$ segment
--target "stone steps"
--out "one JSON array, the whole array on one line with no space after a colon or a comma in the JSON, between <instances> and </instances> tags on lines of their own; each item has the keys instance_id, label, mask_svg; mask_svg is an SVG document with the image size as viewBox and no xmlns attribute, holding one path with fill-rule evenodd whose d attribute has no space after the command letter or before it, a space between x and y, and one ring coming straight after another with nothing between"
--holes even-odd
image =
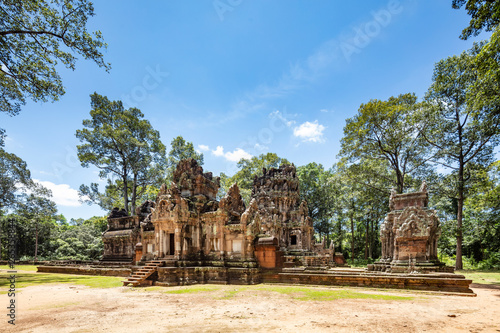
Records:
<instances>
[{"instance_id":1,"label":"stone steps","mask_svg":"<svg viewBox=\"0 0 500 333\"><path fill-rule=\"evenodd\" d=\"M164 262L160 260L154 260L152 261L148 261L145 266L141 268L137 271L132 273L127 279L122 281L124 286L131 285L135 287L139 285L144 282L147 278L157 271L158 267L163 266Z\"/></svg>"}]
</instances>

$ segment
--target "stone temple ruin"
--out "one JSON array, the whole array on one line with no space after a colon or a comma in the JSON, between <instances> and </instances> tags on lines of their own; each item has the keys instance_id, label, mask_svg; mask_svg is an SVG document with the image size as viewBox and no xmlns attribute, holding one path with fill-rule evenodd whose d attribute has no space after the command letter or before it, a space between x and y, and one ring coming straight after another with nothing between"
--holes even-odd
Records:
<instances>
[{"instance_id":1,"label":"stone temple ruin","mask_svg":"<svg viewBox=\"0 0 500 333\"><path fill-rule=\"evenodd\" d=\"M391 210L387 215L380 229L380 236L382 247L382 255L380 260L373 265L368 266L370 270L384 271L397 273L404 272L417 272L421 273L434 272L453 272L453 268L446 266L438 260L437 251L437 241L441 232L436 211L428 208L428 194L425 181L418 192L401 194L391 193L389 204Z\"/></svg>"},{"instance_id":2,"label":"stone temple ruin","mask_svg":"<svg viewBox=\"0 0 500 333\"><path fill-rule=\"evenodd\" d=\"M157 285L170 286L202 283L223 284L238 284L275 283L332 285L414 289L474 294L469 286L472 281L453 273L453 269L439 262L437 255L437 243L440 233L439 220L435 211L428 208L428 195L425 182L418 192L402 194L391 193L389 212L381 226L382 258L365 269L346 268L342 254L334 252L333 246L325 249L324 243L315 243L313 225L306 202L299 198L299 182L294 165L283 165L278 168L264 169L262 175L254 179L250 203L247 208L235 183L219 202L216 196L220 185L219 178L207 173L191 158L178 163L170 188L162 186L155 201L147 201L136 210L136 216L129 216L122 210L114 209L108 217L108 230L103 234L104 250L103 258L98 265L81 267L39 266L38 271L89 274L116 274L127 277L123 285Z\"/></svg>"},{"instance_id":3,"label":"stone temple ruin","mask_svg":"<svg viewBox=\"0 0 500 333\"><path fill-rule=\"evenodd\" d=\"M324 243L315 244L312 220L309 216L306 202L299 199L299 182L294 165L283 165L278 168L264 169L262 177L255 177L249 207L245 206L237 185L231 186L226 195L218 202L216 196L220 185L219 178L204 172L194 159L181 160L173 176L171 187L162 186L155 202L147 201L137 209L137 216L122 216L115 209L108 218L109 229L103 234L104 248L103 261L119 261L152 262L150 269L142 268L144 273L131 278L125 283L138 284L145 281L141 277L158 272L153 278L156 282L170 285L183 284L187 281L212 282L257 283L261 280L259 268L306 267L330 267L335 266L333 249L324 249ZM344 263L341 255L336 258L337 263Z\"/></svg>"}]
</instances>

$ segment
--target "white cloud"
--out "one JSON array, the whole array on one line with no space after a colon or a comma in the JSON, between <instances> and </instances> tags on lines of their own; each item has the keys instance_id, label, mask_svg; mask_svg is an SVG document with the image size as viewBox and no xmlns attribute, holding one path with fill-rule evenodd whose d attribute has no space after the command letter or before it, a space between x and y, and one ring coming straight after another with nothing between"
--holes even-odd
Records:
<instances>
[{"instance_id":1,"label":"white cloud","mask_svg":"<svg viewBox=\"0 0 500 333\"><path fill-rule=\"evenodd\" d=\"M274 111L269 114L269 118L274 118L279 120L288 127L290 127L296 123L294 120L290 120L288 117L292 116L293 117L298 116L295 114L288 114L286 111L283 113L278 110Z\"/></svg>"},{"instance_id":2,"label":"white cloud","mask_svg":"<svg viewBox=\"0 0 500 333\"><path fill-rule=\"evenodd\" d=\"M257 142L254 146L254 149L260 152L262 152L268 150L269 148L268 146L262 145L258 143Z\"/></svg>"},{"instance_id":3,"label":"white cloud","mask_svg":"<svg viewBox=\"0 0 500 333\"><path fill-rule=\"evenodd\" d=\"M198 147L199 150L202 151L209 151L209 147L210 146L206 145L199 144Z\"/></svg>"},{"instance_id":4,"label":"white cloud","mask_svg":"<svg viewBox=\"0 0 500 333\"><path fill-rule=\"evenodd\" d=\"M216 150L212 150L212 153L216 156L224 156L224 150L222 146L217 146Z\"/></svg>"},{"instance_id":5,"label":"white cloud","mask_svg":"<svg viewBox=\"0 0 500 333\"><path fill-rule=\"evenodd\" d=\"M232 152L228 152L224 154L224 156L227 160L235 162L238 162L240 159L245 158L243 159L248 159L252 158L252 155L240 148L238 148Z\"/></svg>"},{"instance_id":6,"label":"white cloud","mask_svg":"<svg viewBox=\"0 0 500 333\"><path fill-rule=\"evenodd\" d=\"M243 158L245 159L249 159L253 156L251 154L247 152L240 148L235 149L233 152L228 152L224 153L224 148L221 146L217 146L216 150L212 150L212 152L215 156L224 157L226 160L234 162L238 162L238 161Z\"/></svg>"},{"instance_id":7,"label":"white cloud","mask_svg":"<svg viewBox=\"0 0 500 333\"><path fill-rule=\"evenodd\" d=\"M294 128L293 133L295 137L301 138L305 142L324 142L323 133L326 127L318 123L317 119L316 121L312 122L312 123L307 121L299 126Z\"/></svg>"},{"instance_id":8,"label":"white cloud","mask_svg":"<svg viewBox=\"0 0 500 333\"><path fill-rule=\"evenodd\" d=\"M78 191L72 188L67 184L55 184L51 182L47 181L41 181L36 179L32 179L37 183L40 184L48 189L52 191L53 197L50 199L58 205L63 206L78 207L82 205L79 201Z\"/></svg>"}]
</instances>

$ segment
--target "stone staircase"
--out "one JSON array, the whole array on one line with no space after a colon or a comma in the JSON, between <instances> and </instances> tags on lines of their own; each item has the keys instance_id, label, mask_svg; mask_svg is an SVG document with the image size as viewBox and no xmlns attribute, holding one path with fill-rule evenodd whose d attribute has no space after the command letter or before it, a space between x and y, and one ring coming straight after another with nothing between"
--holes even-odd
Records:
<instances>
[{"instance_id":1,"label":"stone staircase","mask_svg":"<svg viewBox=\"0 0 500 333\"><path fill-rule=\"evenodd\" d=\"M125 287L126 285L131 284L134 288L142 283L150 276L155 272L157 271L157 268L163 266L164 262L160 260L154 260L152 261L148 261L145 266L141 267L138 271L132 273L127 279L127 280L122 281Z\"/></svg>"}]
</instances>

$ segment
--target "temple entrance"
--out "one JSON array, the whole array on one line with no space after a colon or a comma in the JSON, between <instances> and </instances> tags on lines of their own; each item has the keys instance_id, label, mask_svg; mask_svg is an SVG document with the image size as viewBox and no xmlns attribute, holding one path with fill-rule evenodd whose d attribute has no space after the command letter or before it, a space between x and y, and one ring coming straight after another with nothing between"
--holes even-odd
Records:
<instances>
[{"instance_id":1,"label":"temple entrance","mask_svg":"<svg viewBox=\"0 0 500 333\"><path fill-rule=\"evenodd\" d=\"M173 233L169 234L169 253L170 255L174 255L175 247L175 238Z\"/></svg>"}]
</instances>

